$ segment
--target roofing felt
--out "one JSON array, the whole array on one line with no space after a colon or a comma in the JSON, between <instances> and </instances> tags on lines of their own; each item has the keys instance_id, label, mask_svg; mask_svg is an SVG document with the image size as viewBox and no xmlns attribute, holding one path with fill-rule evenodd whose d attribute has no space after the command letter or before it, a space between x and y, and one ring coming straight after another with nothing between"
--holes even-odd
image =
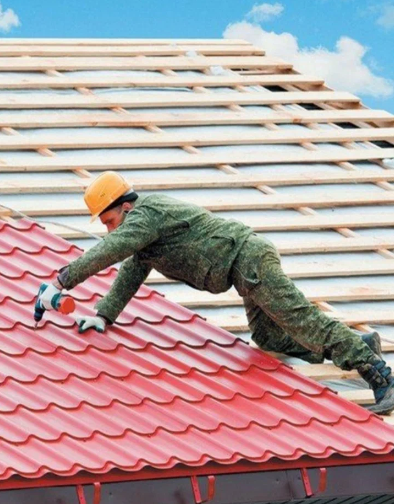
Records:
<instances>
[{"instance_id":1,"label":"roofing felt","mask_svg":"<svg viewBox=\"0 0 394 504\"><path fill-rule=\"evenodd\" d=\"M92 332L80 336L73 317L47 311L37 331L33 330L33 303L39 285L54 278L56 269L82 253L77 247L49 233L32 221L22 219L8 222L0 221L0 275L1 279L0 322L0 476L2 482L16 475L35 480L48 474L70 477L81 471L103 475L114 469L135 473L146 468L167 469L180 467L197 468L213 462L227 466L242 461L261 463L275 460L285 464L307 456L318 464L334 455L344 456L351 463L360 455L391 455L394 445L394 429L366 410L339 397L327 388L296 373L290 367L221 329L210 324L191 311L172 302L146 286L142 286L118 322L103 334ZM117 270L109 268L71 291L77 302L77 314L94 314L93 304L108 290Z\"/></svg>"}]
</instances>

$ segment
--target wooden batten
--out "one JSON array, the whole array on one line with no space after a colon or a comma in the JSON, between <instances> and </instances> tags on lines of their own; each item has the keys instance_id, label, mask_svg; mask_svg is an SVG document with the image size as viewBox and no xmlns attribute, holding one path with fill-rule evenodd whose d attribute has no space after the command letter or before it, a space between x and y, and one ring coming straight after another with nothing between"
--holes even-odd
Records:
<instances>
[{"instance_id":1,"label":"wooden batten","mask_svg":"<svg viewBox=\"0 0 394 504\"><path fill-rule=\"evenodd\" d=\"M271 68L277 70L291 70L293 66L278 59L261 56L244 56L240 57L234 56L192 56L158 57L117 57L46 57L25 56L17 57L0 57L0 71L34 71L57 70L67 71L82 70L153 70L169 69L174 70L201 70L208 69L213 66L221 66L225 68Z\"/></svg>"},{"instance_id":2,"label":"wooden batten","mask_svg":"<svg viewBox=\"0 0 394 504\"><path fill-rule=\"evenodd\" d=\"M368 128L352 130L339 129L327 130L308 130L299 132L287 131L265 131L242 133L225 132L221 133L209 132L191 133L159 133L140 138L133 138L131 134L129 139L82 138L78 140L71 138L56 138L52 135L44 136L38 140L21 135L5 137L0 137L0 150L35 150L43 148L60 149L88 149L111 148L155 148L159 147L168 148L192 145L196 147L203 146L236 145L293 144L300 144L304 142L337 142L341 143L348 142L373 141L379 140L394 141L394 128Z\"/></svg>"},{"instance_id":3,"label":"wooden batten","mask_svg":"<svg viewBox=\"0 0 394 504\"><path fill-rule=\"evenodd\" d=\"M138 108L134 111L122 115L114 113L108 114L93 112L88 110L83 115L65 111L60 114L55 113L36 112L32 113L28 111L17 115L5 112L0 115L0 127L27 128L95 127L148 127L153 125L160 126L210 126L214 125L277 124L339 123L355 121L372 122L392 126L394 122L394 117L386 111L365 109L331 110L296 111L264 113L241 111L234 111L224 112L219 110L214 112L172 113L158 111L154 113L138 113Z\"/></svg>"},{"instance_id":4,"label":"wooden batten","mask_svg":"<svg viewBox=\"0 0 394 504\"><path fill-rule=\"evenodd\" d=\"M135 159L131 158L127 161L116 161L106 158L98 161L66 162L59 158L43 158L39 159L33 158L27 162L18 160L3 161L0 165L0 172L28 172L43 171L48 172L80 169L91 170L129 170L178 168L223 165L231 164L239 166L257 164L265 165L269 164L336 163L348 161L361 161L382 160L386 158L394 158L394 148L368 148L344 149L340 151L329 152L322 150L300 152L296 151L292 152L285 151L269 152L254 151L251 147L248 152L240 153L230 152L214 154L197 153L187 157L167 156L142 159Z\"/></svg>"},{"instance_id":5,"label":"wooden batten","mask_svg":"<svg viewBox=\"0 0 394 504\"><path fill-rule=\"evenodd\" d=\"M49 96L31 93L31 95L14 95L10 92L8 96L0 95L0 107L4 109L77 108L107 108L114 107L137 108L190 107L224 106L239 105L268 105L314 103L349 103L358 104L360 99L348 92L321 91L317 92L304 92L300 91L271 93L258 92L242 93L191 93L175 91L165 96L159 93L153 93L145 94L136 92L132 94L106 95L82 94L78 96ZM6 70L1 68L1 57L0 60L0 70Z\"/></svg>"}]
</instances>

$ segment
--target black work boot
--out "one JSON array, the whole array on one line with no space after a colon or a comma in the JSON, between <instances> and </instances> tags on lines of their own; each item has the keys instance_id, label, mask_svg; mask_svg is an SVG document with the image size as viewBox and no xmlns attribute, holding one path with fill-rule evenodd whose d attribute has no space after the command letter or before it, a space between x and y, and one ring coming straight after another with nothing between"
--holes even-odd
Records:
<instances>
[{"instance_id":1,"label":"black work boot","mask_svg":"<svg viewBox=\"0 0 394 504\"><path fill-rule=\"evenodd\" d=\"M390 414L394 409L394 379L392 375L391 369L384 360L377 358L370 363L365 363L357 369L360 375L369 385L373 391L376 403L374 405L367 407L368 410L377 414L384 415Z\"/></svg>"},{"instance_id":2,"label":"black work boot","mask_svg":"<svg viewBox=\"0 0 394 504\"><path fill-rule=\"evenodd\" d=\"M382 353L381 340L378 332L374 331L370 333L364 333L355 329L354 331L356 334L360 335L361 339L371 350L379 359L383 359ZM311 363L322 363L324 359L332 360L332 356L331 349L324 350L323 356L319 354L314 354L310 352L311 358L315 357L315 360L311 360L306 358L303 359Z\"/></svg>"},{"instance_id":3,"label":"black work boot","mask_svg":"<svg viewBox=\"0 0 394 504\"><path fill-rule=\"evenodd\" d=\"M379 336L378 332L374 331L370 333L362 333L358 331L354 331L361 335L361 338L368 346L379 358L379 359L383 360L381 342L380 336Z\"/></svg>"}]
</instances>

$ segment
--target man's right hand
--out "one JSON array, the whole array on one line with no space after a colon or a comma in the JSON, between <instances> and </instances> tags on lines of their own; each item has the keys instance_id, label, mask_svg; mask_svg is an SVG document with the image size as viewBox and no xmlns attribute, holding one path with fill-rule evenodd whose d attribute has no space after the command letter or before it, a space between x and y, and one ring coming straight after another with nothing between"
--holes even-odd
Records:
<instances>
[{"instance_id":1,"label":"man's right hand","mask_svg":"<svg viewBox=\"0 0 394 504\"><path fill-rule=\"evenodd\" d=\"M95 330L100 333L104 333L106 327L106 323L105 319L101 317L96 315L97 316L92 316L76 317L76 321L79 327L79 333L85 333L90 328Z\"/></svg>"},{"instance_id":2,"label":"man's right hand","mask_svg":"<svg viewBox=\"0 0 394 504\"><path fill-rule=\"evenodd\" d=\"M40 296L39 300L44 308L47 310L54 310L56 305L54 300L55 296L59 296L61 294L62 290L61 285L59 289L58 286L53 283L48 285L44 291Z\"/></svg>"}]
</instances>

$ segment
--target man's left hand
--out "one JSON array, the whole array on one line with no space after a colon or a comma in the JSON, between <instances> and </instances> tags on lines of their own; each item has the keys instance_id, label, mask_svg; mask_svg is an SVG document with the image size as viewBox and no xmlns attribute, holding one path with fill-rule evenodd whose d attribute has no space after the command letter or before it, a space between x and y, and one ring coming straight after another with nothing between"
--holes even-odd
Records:
<instances>
[{"instance_id":1,"label":"man's left hand","mask_svg":"<svg viewBox=\"0 0 394 504\"><path fill-rule=\"evenodd\" d=\"M86 316L82 317L77 317L76 321L79 327L79 333L83 333L87 331L87 330L91 328L95 330L100 333L104 333L106 326L106 322L103 317L97 316Z\"/></svg>"}]
</instances>

